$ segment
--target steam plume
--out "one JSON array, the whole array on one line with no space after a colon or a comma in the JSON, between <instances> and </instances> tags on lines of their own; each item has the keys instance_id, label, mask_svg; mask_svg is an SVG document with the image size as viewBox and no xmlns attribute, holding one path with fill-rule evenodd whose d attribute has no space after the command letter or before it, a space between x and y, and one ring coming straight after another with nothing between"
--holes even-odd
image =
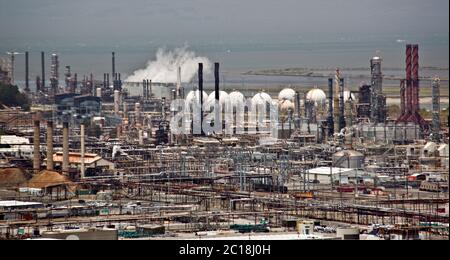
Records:
<instances>
[{"instance_id":1,"label":"steam plume","mask_svg":"<svg viewBox=\"0 0 450 260\"><path fill-rule=\"evenodd\" d=\"M177 80L177 73L178 67L181 67L181 79L183 83L190 82L197 75L198 63L203 63L205 72L210 71L212 66L208 58L196 56L195 52L188 50L187 46L174 49L173 51L169 51L163 48L159 49L156 54L156 60L150 60L145 69L136 70L133 74L126 79L126 81L135 82L140 82L144 79L149 79L154 82L163 83L175 83Z\"/></svg>"}]
</instances>

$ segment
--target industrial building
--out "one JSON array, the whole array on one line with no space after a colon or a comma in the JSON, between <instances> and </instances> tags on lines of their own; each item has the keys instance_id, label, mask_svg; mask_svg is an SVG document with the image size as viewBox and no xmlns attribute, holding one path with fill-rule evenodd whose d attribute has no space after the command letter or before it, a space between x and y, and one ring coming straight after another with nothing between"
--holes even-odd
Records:
<instances>
[{"instance_id":1,"label":"industrial building","mask_svg":"<svg viewBox=\"0 0 450 260\"><path fill-rule=\"evenodd\" d=\"M367 70L370 74L370 82L355 87L345 80L345 69L337 69L333 74L321 79L323 85L306 88L285 85L275 94L263 89L250 94L238 89L229 92L221 82L219 62L214 64L213 83L207 85L204 80L203 63L198 64L197 80L189 86L181 82L181 67L177 71L177 82L163 84L147 79L137 82L123 82L116 66L118 56L113 52L111 58L111 71L103 74L103 80L96 80L94 74L80 77L68 66L60 82L59 54L52 54L50 61L50 82L45 81L45 53L41 54L41 76L36 82L38 90L28 94L33 101L32 112L0 110L1 129L11 133L0 138L0 226L9 225L6 229L0 228L0 238L59 239L249 239L358 239L369 236L375 239L412 239L448 236L448 122L442 122L440 102L440 79L434 78L432 82L433 95L432 118L424 118L420 113L419 45L407 45L406 49L406 78L399 81L401 110L399 118L392 118L387 108L387 96L383 88L382 58L378 56L371 59ZM36 204L14 203L4 198L37 201ZM292 235L290 228L299 232Z\"/></svg>"}]
</instances>

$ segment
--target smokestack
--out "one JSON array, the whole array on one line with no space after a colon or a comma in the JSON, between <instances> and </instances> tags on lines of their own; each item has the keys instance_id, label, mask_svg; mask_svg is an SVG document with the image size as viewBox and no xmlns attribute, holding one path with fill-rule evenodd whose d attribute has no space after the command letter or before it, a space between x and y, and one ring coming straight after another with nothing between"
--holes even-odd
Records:
<instances>
[{"instance_id":1,"label":"smokestack","mask_svg":"<svg viewBox=\"0 0 450 260\"><path fill-rule=\"evenodd\" d=\"M419 113L419 53L419 49L418 45L413 45L412 48L412 54L411 52L412 60L412 109L412 113L414 114Z\"/></svg>"},{"instance_id":2,"label":"smokestack","mask_svg":"<svg viewBox=\"0 0 450 260\"><path fill-rule=\"evenodd\" d=\"M203 135L203 125L202 127L203 121L203 63L199 63L198 66L198 84L200 96L200 121L201 135Z\"/></svg>"},{"instance_id":3,"label":"smokestack","mask_svg":"<svg viewBox=\"0 0 450 260\"><path fill-rule=\"evenodd\" d=\"M405 80L401 80L400 89L400 110L401 112L400 117L404 116L406 112L406 93L405 84Z\"/></svg>"},{"instance_id":4,"label":"smokestack","mask_svg":"<svg viewBox=\"0 0 450 260\"><path fill-rule=\"evenodd\" d=\"M181 94L181 67L178 67L177 76L177 88L176 97L179 98L180 98Z\"/></svg>"},{"instance_id":5,"label":"smokestack","mask_svg":"<svg viewBox=\"0 0 450 260\"><path fill-rule=\"evenodd\" d=\"M114 75L116 75L115 60L115 52L112 52L112 74L114 78Z\"/></svg>"},{"instance_id":6,"label":"smokestack","mask_svg":"<svg viewBox=\"0 0 450 260\"><path fill-rule=\"evenodd\" d=\"M143 89L142 87L143 93L142 91L143 95L143 100L146 100L147 98L147 84L145 78L143 81Z\"/></svg>"},{"instance_id":7,"label":"smokestack","mask_svg":"<svg viewBox=\"0 0 450 260\"><path fill-rule=\"evenodd\" d=\"M407 44L406 49L406 111L407 117L411 115L412 111L412 46Z\"/></svg>"},{"instance_id":8,"label":"smokestack","mask_svg":"<svg viewBox=\"0 0 450 260\"><path fill-rule=\"evenodd\" d=\"M106 78L106 73L104 73L103 85L103 89L104 87L106 90L107 85Z\"/></svg>"},{"instance_id":9,"label":"smokestack","mask_svg":"<svg viewBox=\"0 0 450 260\"><path fill-rule=\"evenodd\" d=\"M110 73L106 74L107 78L106 82L108 89L110 85L110 75L109 74Z\"/></svg>"},{"instance_id":10,"label":"smokestack","mask_svg":"<svg viewBox=\"0 0 450 260\"><path fill-rule=\"evenodd\" d=\"M45 81L45 56L44 52L41 52L41 82L42 80L41 88L45 88L46 84Z\"/></svg>"},{"instance_id":11,"label":"smokestack","mask_svg":"<svg viewBox=\"0 0 450 260\"><path fill-rule=\"evenodd\" d=\"M219 71L219 63L215 63L215 68L214 72L215 78L215 100L218 101L219 101L220 97L220 89L219 82L220 84Z\"/></svg>"},{"instance_id":12,"label":"smokestack","mask_svg":"<svg viewBox=\"0 0 450 260\"><path fill-rule=\"evenodd\" d=\"M222 125L222 121L220 116L221 114L222 109L220 106L220 80L219 71L220 67L219 63L215 63L214 71L215 81L215 121L214 125L217 132L216 133L220 132L220 131L222 128L221 123Z\"/></svg>"},{"instance_id":13,"label":"smokestack","mask_svg":"<svg viewBox=\"0 0 450 260\"><path fill-rule=\"evenodd\" d=\"M33 169L35 174L39 173L40 169L40 159L41 161L40 154L40 121L36 119L34 122L34 138L33 143L34 141L33 164Z\"/></svg>"},{"instance_id":14,"label":"smokestack","mask_svg":"<svg viewBox=\"0 0 450 260\"><path fill-rule=\"evenodd\" d=\"M441 110L440 105L440 79L436 77L433 81L432 86L432 95L433 115L432 128L433 140L438 143L441 141L440 130L441 126L440 111Z\"/></svg>"},{"instance_id":15,"label":"smokestack","mask_svg":"<svg viewBox=\"0 0 450 260\"><path fill-rule=\"evenodd\" d=\"M120 91L118 90L114 90L114 111L115 115L118 115L119 114L120 104Z\"/></svg>"},{"instance_id":16,"label":"smokestack","mask_svg":"<svg viewBox=\"0 0 450 260\"><path fill-rule=\"evenodd\" d=\"M90 88L89 93L92 93L94 88L95 88L94 83L94 77L92 73L90 75ZM75 75L75 80L76 78L76 73Z\"/></svg>"},{"instance_id":17,"label":"smokestack","mask_svg":"<svg viewBox=\"0 0 450 260\"><path fill-rule=\"evenodd\" d=\"M333 99L333 110L334 116L333 114L334 120L334 131L337 132L338 132L340 128L339 123L339 112L340 102L339 98L340 94L340 73L338 68L336 71L335 80L335 82Z\"/></svg>"},{"instance_id":18,"label":"smokestack","mask_svg":"<svg viewBox=\"0 0 450 260\"><path fill-rule=\"evenodd\" d=\"M333 104L333 98L334 100L333 93L334 93L333 88L333 80L334 79L330 78L328 80L328 116L327 120L328 130L328 136L333 136L334 132L334 118L333 113L334 115Z\"/></svg>"},{"instance_id":19,"label":"smokestack","mask_svg":"<svg viewBox=\"0 0 450 260\"><path fill-rule=\"evenodd\" d=\"M345 117L345 113L344 94L344 79L340 79L340 84L339 88L340 92L339 101L339 131L341 131L346 126ZM350 95L351 97L351 94Z\"/></svg>"},{"instance_id":20,"label":"smokestack","mask_svg":"<svg viewBox=\"0 0 450 260\"><path fill-rule=\"evenodd\" d=\"M85 128L84 124L81 124L80 127L80 135L81 141L80 139L81 153L81 170L80 175L81 179L84 179L85 177Z\"/></svg>"},{"instance_id":21,"label":"smokestack","mask_svg":"<svg viewBox=\"0 0 450 260\"><path fill-rule=\"evenodd\" d=\"M47 121L47 170L52 171L54 170L53 153L53 122L51 121Z\"/></svg>"},{"instance_id":22,"label":"smokestack","mask_svg":"<svg viewBox=\"0 0 450 260\"><path fill-rule=\"evenodd\" d=\"M29 81L29 53L27 50L25 53L25 90L28 94L30 92Z\"/></svg>"},{"instance_id":23,"label":"smokestack","mask_svg":"<svg viewBox=\"0 0 450 260\"><path fill-rule=\"evenodd\" d=\"M146 89L147 93L147 97L149 100L152 96L152 82L151 80L147 80L147 91Z\"/></svg>"},{"instance_id":24,"label":"smokestack","mask_svg":"<svg viewBox=\"0 0 450 260\"><path fill-rule=\"evenodd\" d=\"M41 80L39 76L37 76L36 79L36 94L38 94L41 90Z\"/></svg>"},{"instance_id":25,"label":"smokestack","mask_svg":"<svg viewBox=\"0 0 450 260\"><path fill-rule=\"evenodd\" d=\"M63 125L63 154L62 171L63 173L68 174L69 170L69 124L68 122L64 122Z\"/></svg>"},{"instance_id":26,"label":"smokestack","mask_svg":"<svg viewBox=\"0 0 450 260\"><path fill-rule=\"evenodd\" d=\"M77 77L77 73L75 73L74 76L73 82L72 93L76 93L77 89L78 82ZM92 85L91 86L92 88Z\"/></svg>"}]
</instances>

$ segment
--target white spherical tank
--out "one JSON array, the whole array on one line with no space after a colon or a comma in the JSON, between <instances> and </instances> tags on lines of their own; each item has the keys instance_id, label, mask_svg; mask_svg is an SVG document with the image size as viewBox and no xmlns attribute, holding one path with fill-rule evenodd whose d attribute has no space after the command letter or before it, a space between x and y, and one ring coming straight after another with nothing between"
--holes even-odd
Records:
<instances>
[{"instance_id":1,"label":"white spherical tank","mask_svg":"<svg viewBox=\"0 0 450 260\"><path fill-rule=\"evenodd\" d=\"M272 103L272 98L267 93L263 92L256 94L252 99L252 104L255 105L269 104Z\"/></svg>"},{"instance_id":2,"label":"white spherical tank","mask_svg":"<svg viewBox=\"0 0 450 260\"><path fill-rule=\"evenodd\" d=\"M194 91L190 91L186 97L185 101L186 105L189 105L194 103L194 100L198 105L200 102L200 91L198 90ZM206 103L208 99L208 95L204 90L203 92L203 103Z\"/></svg>"},{"instance_id":3,"label":"white spherical tank","mask_svg":"<svg viewBox=\"0 0 450 260\"><path fill-rule=\"evenodd\" d=\"M296 92L293 89L287 88L285 89L284 89L279 93L278 98L279 101L286 100L293 102L295 101Z\"/></svg>"},{"instance_id":4,"label":"white spherical tank","mask_svg":"<svg viewBox=\"0 0 450 260\"><path fill-rule=\"evenodd\" d=\"M236 106L241 105L245 103L245 99L244 95L240 92L236 91L234 91L229 94L229 101L230 101L232 106Z\"/></svg>"},{"instance_id":5,"label":"white spherical tank","mask_svg":"<svg viewBox=\"0 0 450 260\"><path fill-rule=\"evenodd\" d=\"M229 100L229 94L224 91L219 91L219 103L221 107L225 106L225 105ZM215 102L215 91L214 91L208 96L206 104L208 106L214 106Z\"/></svg>"},{"instance_id":6,"label":"white spherical tank","mask_svg":"<svg viewBox=\"0 0 450 260\"><path fill-rule=\"evenodd\" d=\"M327 99L325 92L322 90L317 88L313 88L315 89L312 89L307 93L306 98L309 101L311 101L317 104L321 103L326 102L326 97Z\"/></svg>"}]
</instances>

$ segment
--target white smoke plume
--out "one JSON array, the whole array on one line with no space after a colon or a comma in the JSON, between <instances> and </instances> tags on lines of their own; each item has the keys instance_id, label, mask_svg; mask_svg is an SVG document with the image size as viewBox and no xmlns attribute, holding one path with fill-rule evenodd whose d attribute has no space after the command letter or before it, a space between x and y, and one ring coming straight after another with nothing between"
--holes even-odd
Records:
<instances>
[{"instance_id":1,"label":"white smoke plume","mask_svg":"<svg viewBox=\"0 0 450 260\"><path fill-rule=\"evenodd\" d=\"M181 67L181 79L183 83L191 82L193 78L197 75L198 69L198 63L203 63L204 73L208 73L211 69L212 65L208 58L196 56L195 52L188 50L187 46L176 48L172 51L169 51L163 48L159 49L156 54L156 60L150 60L145 69L136 70L133 74L126 79L126 81L133 82L140 82L145 79L148 79L160 83L177 83L177 73L178 67Z\"/></svg>"}]
</instances>

